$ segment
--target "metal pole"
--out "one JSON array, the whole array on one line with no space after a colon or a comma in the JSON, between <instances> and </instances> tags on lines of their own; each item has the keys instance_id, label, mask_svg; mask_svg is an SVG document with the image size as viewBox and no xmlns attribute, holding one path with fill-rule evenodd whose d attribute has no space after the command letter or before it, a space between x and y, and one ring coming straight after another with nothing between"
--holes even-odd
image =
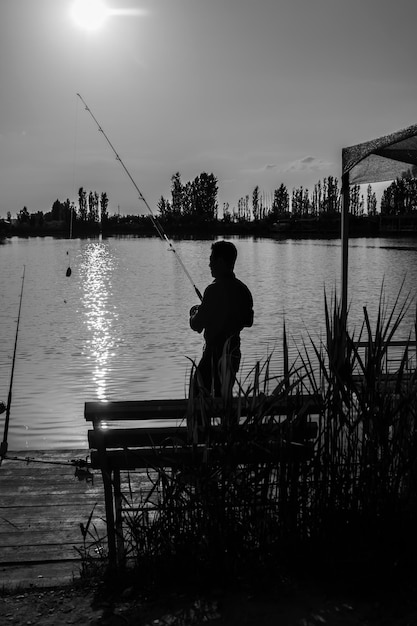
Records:
<instances>
[{"instance_id":1,"label":"metal pole","mask_svg":"<svg viewBox=\"0 0 417 626\"><path fill-rule=\"evenodd\" d=\"M347 314L348 282L348 252L349 230L349 203L350 199L349 176L348 172L342 175L342 203L341 226L341 309L343 322L346 328Z\"/></svg>"}]
</instances>

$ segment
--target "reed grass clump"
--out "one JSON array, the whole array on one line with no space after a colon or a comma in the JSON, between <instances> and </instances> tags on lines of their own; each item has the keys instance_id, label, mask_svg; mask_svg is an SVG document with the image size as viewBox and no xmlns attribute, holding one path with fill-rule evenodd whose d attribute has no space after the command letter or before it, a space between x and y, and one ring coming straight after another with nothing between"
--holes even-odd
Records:
<instances>
[{"instance_id":1,"label":"reed grass clump","mask_svg":"<svg viewBox=\"0 0 417 626\"><path fill-rule=\"evenodd\" d=\"M169 470L155 467L149 469L147 486L138 491L130 487L125 496L125 538L128 553L148 582L175 578L179 571L187 573L190 580L229 579L270 572L278 566L310 561L316 564L375 562L389 564L417 557L415 530L417 519L417 377L416 360L417 314L407 339L397 346L394 341L412 302L400 292L390 310L381 291L378 313L373 329L366 307L361 329L350 332L336 296L329 302L325 294L326 335L323 341L308 335L295 363L289 364L288 335L284 325L282 352L283 376L277 377L271 371L271 359L256 363L248 378L239 382L233 395L226 352L221 362L222 396L214 399L203 392L194 397L195 385L190 383L188 440L175 443L190 449L188 462Z\"/></svg>"},{"instance_id":2,"label":"reed grass clump","mask_svg":"<svg viewBox=\"0 0 417 626\"><path fill-rule=\"evenodd\" d=\"M417 432L416 428L417 390L416 349L417 327L417 315L405 341L396 342L396 336L412 303L409 296L402 297L402 287L391 309L387 306L382 288L374 329L365 306L362 326L356 336L346 330L340 307L335 299L330 305L325 297L326 343L318 348L311 342L319 367L319 378L309 363L305 363L312 389L320 387L325 408L320 420L311 493L313 497L316 542L330 551L336 547L348 560L351 556L386 560L404 558L412 553L417 556L414 534L411 530L417 519L416 478Z\"/></svg>"}]
</instances>

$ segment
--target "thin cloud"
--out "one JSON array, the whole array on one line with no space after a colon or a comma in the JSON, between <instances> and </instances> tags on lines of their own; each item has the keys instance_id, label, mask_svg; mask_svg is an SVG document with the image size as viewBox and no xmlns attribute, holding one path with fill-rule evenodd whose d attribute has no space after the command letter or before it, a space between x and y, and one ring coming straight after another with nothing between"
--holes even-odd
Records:
<instances>
[{"instance_id":1,"label":"thin cloud","mask_svg":"<svg viewBox=\"0 0 417 626\"><path fill-rule=\"evenodd\" d=\"M290 163L285 167L283 171L288 172L311 171L315 171L328 170L332 167L332 163L323 160L310 155L294 161Z\"/></svg>"},{"instance_id":2,"label":"thin cloud","mask_svg":"<svg viewBox=\"0 0 417 626\"><path fill-rule=\"evenodd\" d=\"M333 164L329 162L310 155L304 157L291 162L285 165L273 163L268 163L257 168L249 169L245 169L244 172L249 173L258 173L275 171L281 173L313 172L329 170Z\"/></svg>"}]
</instances>

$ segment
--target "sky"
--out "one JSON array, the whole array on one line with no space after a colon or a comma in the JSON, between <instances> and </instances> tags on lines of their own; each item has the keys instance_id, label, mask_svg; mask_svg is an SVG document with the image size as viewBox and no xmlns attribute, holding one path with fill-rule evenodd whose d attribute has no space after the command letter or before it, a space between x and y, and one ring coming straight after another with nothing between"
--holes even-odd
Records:
<instances>
[{"instance_id":1,"label":"sky","mask_svg":"<svg viewBox=\"0 0 417 626\"><path fill-rule=\"evenodd\" d=\"M109 195L109 213L134 214L147 212L136 190L78 97L80 93L108 136L153 211L161 195L169 199L172 175L179 171L184 183L207 171L217 176L219 206L228 201L231 208L257 186L267 195L284 183L290 191L299 185L312 191L316 182L330 175L341 177L341 149L417 123L417 87L415 62L415 29L417 6L415 0L256 0L104 0L108 13L102 26L88 31L72 18L73 0L0 0L0 216L16 215L25 205L30 213L50 210L55 199L76 201L79 187Z\"/></svg>"}]
</instances>

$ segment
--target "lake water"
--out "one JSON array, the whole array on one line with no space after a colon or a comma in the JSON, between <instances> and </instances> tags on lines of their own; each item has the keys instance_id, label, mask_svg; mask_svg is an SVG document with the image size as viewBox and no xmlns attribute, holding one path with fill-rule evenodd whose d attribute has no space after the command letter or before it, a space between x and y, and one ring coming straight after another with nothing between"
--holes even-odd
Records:
<instances>
[{"instance_id":1,"label":"lake water","mask_svg":"<svg viewBox=\"0 0 417 626\"><path fill-rule=\"evenodd\" d=\"M47 238L22 239L14 238L0 246L0 314L1 336L0 369L0 399L7 403L23 271L25 265L25 278L15 368L8 440L9 451L57 448L87 448L86 426L83 415L84 402L94 400L123 400L186 397L191 359L199 359L203 345L202 336L190 331L187 312L198 300L175 255L164 242L155 238L122 238L70 240ZM279 374L282 366L281 344L284 318L290 336L293 355L308 333L318 339L324 328L324 288L329 295L340 290L340 240L294 240L235 238L239 254L235 273L252 289L255 305L255 324L242 332L243 378L258 359L263 360L272 352L273 373ZM417 281L417 239L352 239L349 248L349 276L350 326L360 325L363 319L362 307L367 305L372 317L376 314L383 279L388 303L393 302L404 279L404 294L410 292L415 298ZM174 247L201 291L211 281L208 262L212 240L181 240ZM410 311L399 338L407 337L416 308ZM3 439L4 412L0 419L0 435ZM65 277L68 265L72 270L71 277Z\"/></svg>"}]
</instances>

